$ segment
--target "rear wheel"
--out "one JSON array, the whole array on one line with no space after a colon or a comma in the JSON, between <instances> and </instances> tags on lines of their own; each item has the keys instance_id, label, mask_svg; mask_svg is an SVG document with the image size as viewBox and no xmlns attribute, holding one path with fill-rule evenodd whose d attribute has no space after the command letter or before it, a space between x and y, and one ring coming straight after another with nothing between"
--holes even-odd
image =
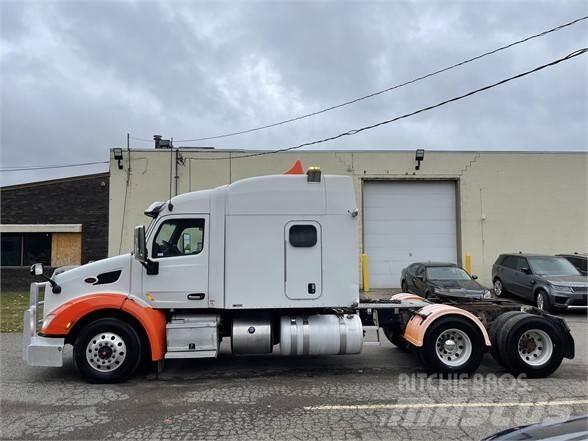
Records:
<instances>
[{"instance_id":1,"label":"rear wheel","mask_svg":"<svg viewBox=\"0 0 588 441\"><path fill-rule=\"evenodd\" d=\"M505 289L500 279L496 278L493 283L494 293L497 297L508 297L508 293Z\"/></svg>"},{"instance_id":2,"label":"rear wheel","mask_svg":"<svg viewBox=\"0 0 588 441\"><path fill-rule=\"evenodd\" d=\"M404 352L410 352L410 344L403 338L401 334L392 330L393 329L388 327L386 328L382 328L385 336L390 342Z\"/></svg>"},{"instance_id":3,"label":"rear wheel","mask_svg":"<svg viewBox=\"0 0 588 441\"><path fill-rule=\"evenodd\" d=\"M75 364L84 378L91 383L114 383L123 381L130 377L137 368L142 358L141 341L135 329L127 323L115 318L101 318L82 328L75 342L73 355Z\"/></svg>"},{"instance_id":4,"label":"rear wheel","mask_svg":"<svg viewBox=\"0 0 588 441\"><path fill-rule=\"evenodd\" d=\"M427 330L423 344L419 351L419 356L428 371L441 374L458 373L470 373L475 371L479 366L482 360L484 343L480 332L476 325L469 320L461 317L444 317L439 319Z\"/></svg>"},{"instance_id":5,"label":"rear wheel","mask_svg":"<svg viewBox=\"0 0 588 441\"><path fill-rule=\"evenodd\" d=\"M492 356L499 364L503 365L504 363L501 358L500 353L498 349L498 335L500 331L508 319L509 320L511 317L525 313L521 311L509 311L500 315L492 322L488 328L488 332L492 346L491 347L490 352Z\"/></svg>"},{"instance_id":6,"label":"rear wheel","mask_svg":"<svg viewBox=\"0 0 588 441\"><path fill-rule=\"evenodd\" d=\"M551 322L543 317L525 313L510 318L499 332L498 339L498 348L505 365L514 375L525 374L531 378L542 378L550 375L559 367L563 359L563 342L559 331Z\"/></svg>"}]
</instances>

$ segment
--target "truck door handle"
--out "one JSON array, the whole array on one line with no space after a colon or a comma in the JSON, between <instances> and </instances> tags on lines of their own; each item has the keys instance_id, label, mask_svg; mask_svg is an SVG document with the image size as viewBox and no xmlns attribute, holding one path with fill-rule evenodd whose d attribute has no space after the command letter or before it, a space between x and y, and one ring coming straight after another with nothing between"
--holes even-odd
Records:
<instances>
[{"instance_id":1,"label":"truck door handle","mask_svg":"<svg viewBox=\"0 0 588 441\"><path fill-rule=\"evenodd\" d=\"M316 292L316 287L315 283L309 283L308 286L308 293L311 294L315 294Z\"/></svg>"},{"instance_id":2,"label":"truck door handle","mask_svg":"<svg viewBox=\"0 0 588 441\"><path fill-rule=\"evenodd\" d=\"M188 300L201 300L205 298L205 293L191 293L187 295Z\"/></svg>"}]
</instances>

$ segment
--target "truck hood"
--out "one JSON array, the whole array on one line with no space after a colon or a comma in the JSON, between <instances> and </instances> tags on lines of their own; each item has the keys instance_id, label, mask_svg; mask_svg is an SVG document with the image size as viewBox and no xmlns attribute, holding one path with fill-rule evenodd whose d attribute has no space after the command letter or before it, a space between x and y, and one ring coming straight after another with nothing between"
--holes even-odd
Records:
<instances>
[{"instance_id":1,"label":"truck hood","mask_svg":"<svg viewBox=\"0 0 588 441\"><path fill-rule=\"evenodd\" d=\"M61 293L57 294L53 294L50 287L46 289L45 296L44 315L53 310L62 304L74 298L86 295L102 293L118 293L128 295L130 288L130 273L132 258L131 254L127 254L99 260L82 266L70 268L64 271L55 271L54 275L54 279L62 288Z\"/></svg>"},{"instance_id":2,"label":"truck hood","mask_svg":"<svg viewBox=\"0 0 588 441\"><path fill-rule=\"evenodd\" d=\"M550 283L562 286L577 287L588 287L588 277L580 275L562 276L556 276L544 275L543 278Z\"/></svg>"},{"instance_id":3,"label":"truck hood","mask_svg":"<svg viewBox=\"0 0 588 441\"><path fill-rule=\"evenodd\" d=\"M436 294L447 295L453 297L475 297L477 298L482 297L486 289L474 280L431 280L431 284L435 287L436 291L441 291Z\"/></svg>"}]
</instances>

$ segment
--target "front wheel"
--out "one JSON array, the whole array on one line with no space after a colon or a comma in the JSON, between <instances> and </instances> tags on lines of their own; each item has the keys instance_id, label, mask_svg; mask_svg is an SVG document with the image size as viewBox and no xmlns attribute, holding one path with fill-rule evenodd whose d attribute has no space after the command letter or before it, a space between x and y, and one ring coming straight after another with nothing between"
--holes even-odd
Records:
<instances>
[{"instance_id":1,"label":"front wheel","mask_svg":"<svg viewBox=\"0 0 588 441\"><path fill-rule=\"evenodd\" d=\"M482 360L483 354L484 342L477 326L469 320L461 317L444 317L439 319L427 330L423 344L419 351L419 356L428 371L441 374L458 373L470 373L475 371L479 366Z\"/></svg>"},{"instance_id":2,"label":"front wheel","mask_svg":"<svg viewBox=\"0 0 588 441\"><path fill-rule=\"evenodd\" d=\"M496 280L495 278L493 285L494 293L496 297L508 297L508 292L505 290L501 280L497 278Z\"/></svg>"},{"instance_id":3,"label":"front wheel","mask_svg":"<svg viewBox=\"0 0 588 441\"><path fill-rule=\"evenodd\" d=\"M548 294L541 290L536 294L536 304L537 308L544 311L549 313L553 311L553 306Z\"/></svg>"},{"instance_id":4,"label":"front wheel","mask_svg":"<svg viewBox=\"0 0 588 441\"><path fill-rule=\"evenodd\" d=\"M84 327L80 332L74 344L73 355L75 364L84 378L91 383L114 383L124 381L130 377L139 365L142 353L141 340L134 328L127 323L115 318L101 318Z\"/></svg>"}]
</instances>

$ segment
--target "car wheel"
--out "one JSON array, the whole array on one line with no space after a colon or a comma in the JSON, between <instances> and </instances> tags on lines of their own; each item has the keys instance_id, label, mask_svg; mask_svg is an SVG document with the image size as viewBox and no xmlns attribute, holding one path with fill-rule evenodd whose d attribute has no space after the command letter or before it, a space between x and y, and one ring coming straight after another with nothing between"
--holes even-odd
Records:
<instances>
[{"instance_id":1,"label":"car wheel","mask_svg":"<svg viewBox=\"0 0 588 441\"><path fill-rule=\"evenodd\" d=\"M551 301L549 297L545 291L541 290L539 290L536 295L536 307L539 309L549 313L553 311L553 306Z\"/></svg>"},{"instance_id":2,"label":"car wheel","mask_svg":"<svg viewBox=\"0 0 588 441\"><path fill-rule=\"evenodd\" d=\"M382 328L385 336L390 342L404 352L410 352L410 345L399 333L395 332L390 328L386 327L387 328Z\"/></svg>"},{"instance_id":3,"label":"car wheel","mask_svg":"<svg viewBox=\"0 0 588 441\"><path fill-rule=\"evenodd\" d=\"M402 280L401 285L401 289L403 293L409 293L409 290L407 284L405 280Z\"/></svg>"},{"instance_id":4,"label":"car wheel","mask_svg":"<svg viewBox=\"0 0 588 441\"><path fill-rule=\"evenodd\" d=\"M142 358L141 340L136 331L132 326L121 320L113 318L101 318L82 328L74 344L73 356L76 366L84 378L91 383L114 383L124 381L130 377L137 368Z\"/></svg>"},{"instance_id":5,"label":"car wheel","mask_svg":"<svg viewBox=\"0 0 588 441\"><path fill-rule=\"evenodd\" d=\"M547 377L559 367L563 359L563 343L560 332L552 323L543 317L525 313L510 318L499 332L498 338L499 344L498 349L506 367L515 375L524 374L531 378L538 378Z\"/></svg>"},{"instance_id":6,"label":"car wheel","mask_svg":"<svg viewBox=\"0 0 588 441\"><path fill-rule=\"evenodd\" d=\"M500 279L496 278L493 283L494 293L496 297L508 297L508 293L505 289Z\"/></svg>"},{"instance_id":7,"label":"car wheel","mask_svg":"<svg viewBox=\"0 0 588 441\"><path fill-rule=\"evenodd\" d=\"M495 361L504 366L504 362L501 357L500 352L498 349L499 344L498 339L499 333L507 321L514 316L525 313L519 310L517 311L510 311L503 313L496 318L488 327L488 332L491 344L490 352Z\"/></svg>"},{"instance_id":8,"label":"car wheel","mask_svg":"<svg viewBox=\"0 0 588 441\"><path fill-rule=\"evenodd\" d=\"M479 366L482 360L484 344L481 334L475 324L469 320L461 317L444 317L437 320L426 332L423 345L419 350L419 357L428 371L441 374L466 373L474 372Z\"/></svg>"}]
</instances>

